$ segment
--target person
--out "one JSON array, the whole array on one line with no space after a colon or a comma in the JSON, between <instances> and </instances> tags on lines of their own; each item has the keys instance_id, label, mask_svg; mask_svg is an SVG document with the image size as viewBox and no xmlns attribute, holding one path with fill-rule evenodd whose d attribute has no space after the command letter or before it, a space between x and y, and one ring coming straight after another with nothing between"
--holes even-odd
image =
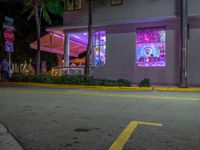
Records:
<instances>
[{"instance_id":1,"label":"person","mask_svg":"<svg viewBox=\"0 0 200 150\"><path fill-rule=\"evenodd\" d=\"M1 63L1 78L2 76L1 80L2 82L10 80L9 79L8 67L8 63L6 59L4 59Z\"/></svg>"}]
</instances>

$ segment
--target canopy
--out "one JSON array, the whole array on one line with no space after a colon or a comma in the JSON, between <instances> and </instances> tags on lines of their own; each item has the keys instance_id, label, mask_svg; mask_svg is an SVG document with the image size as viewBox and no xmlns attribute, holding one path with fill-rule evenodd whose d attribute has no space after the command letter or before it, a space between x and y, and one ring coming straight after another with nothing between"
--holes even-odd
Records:
<instances>
[{"instance_id":1,"label":"canopy","mask_svg":"<svg viewBox=\"0 0 200 150\"><path fill-rule=\"evenodd\" d=\"M41 44L40 49L41 51L53 53L58 54L64 54L64 34L50 33L49 33L41 37L40 42ZM74 57L78 57L78 55L86 51L87 47L87 41L86 43L85 39L79 38L79 36L72 34L70 37L70 56ZM37 49L37 41L35 41L29 45L33 49ZM80 36L80 33L79 34Z\"/></svg>"}]
</instances>

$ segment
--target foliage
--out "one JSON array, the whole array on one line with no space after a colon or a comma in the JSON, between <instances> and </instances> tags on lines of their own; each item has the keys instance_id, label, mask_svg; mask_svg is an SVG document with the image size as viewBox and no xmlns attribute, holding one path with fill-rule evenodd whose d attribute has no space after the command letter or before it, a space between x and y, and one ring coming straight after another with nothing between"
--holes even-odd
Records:
<instances>
[{"instance_id":1,"label":"foliage","mask_svg":"<svg viewBox=\"0 0 200 150\"><path fill-rule=\"evenodd\" d=\"M66 75L59 77L54 77L47 74L40 74L31 76L19 74L13 74L11 78L10 79L11 82L28 82L45 83L59 84L76 85L83 85L100 86L131 86L131 82L127 80L123 79L116 80L100 79L95 78L91 76L75 75Z\"/></svg>"},{"instance_id":2,"label":"foliage","mask_svg":"<svg viewBox=\"0 0 200 150\"><path fill-rule=\"evenodd\" d=\"M11 82L19 82L24 80L24 76L22 74L14 73L13 75L12 73L12 77L10 79Z\"/></svg>"},{"instance_id":3,"label":"foliage","mask_svg":"<svg viewBox=\"0 0 200 150\"><path fill-rule=\"evenodd\" d=\"M30 82L43 83L51 83L52 81L52 77L47 74L39 74L32 76L32 77Z\"/></svg>"},{"instance_id":4,"label":"foliage","mask_svg":"<svg viewBox=\"0 0 200 150\"><path fill-rule=\"evenodd\" d=\"M11 0L7 1L0 1L0 25L1 27L4 21L4 17L6 16L10 17L14 19L14 25L16 30L14 31L15 35L14 47L14 51L11 55L11 56L12 63L23 64L26 59L27 63L31 57L34 63L36 63L36 59L35 54L36 56L36 50L32 50L29 45L32 42L36 39L36 32L35 28L34 17L28 21L27 20L28 12L24 14L21 13L23 8L22 1L16 0ZM51 67L56 65L56 55L54 54L49 53L41 52L41 59L46 61L47 63L47 69L49 70ZM0 28L0 61L9 56L7 54L5 51L5 41L3 35L3 30L5 29ZM58 25L56 26L62 25L62 17L59 17L56 15L50 13L50 17L55 21L52 22L52 26ZM47 34L45 30L47 25L47 23L46 22L42 22L41 27L41 35ZM55 6L50 6L52 5L50 4L49 8ZM55 8L50 9L55 11ZM62 11L62 8L58 10Z\"/></svg>"},{"instance_id":5,"label":"foliage","mask_svg":"<svg viewBox=\"0 0 200 150\"><path fill-rule=\"evenodd\" d=\"M36 73L39 74L41 71L41 67L40 69L41 63L40 46L41 27L41 22L43 18L50 26L52 23L52 21L50 17L50 13L51 13L62 16L63 12L63 8L61 4L62 1L60 0L22 0L22 5L23 3L24 8L22 12L22 13L29 12L28 19L29 21L34 15L35 17L36 32L37 38L37 61L36 65L37 65L36 69Z\"/></svg>"},{"instance_id":6,"label":"foliage","mask_svg":"<svg viewBox=\"0 0 200 150\"><path fill-rule=\"evenodd\" d=\"M143 87L150 87L150 79L148 78L146 78L142 80L138 85L138 86Z\"/></svg>"},{"instance_id":7,"label":"foliage","mask_svg":"<svg viewBox=\"0 0 200 150\"><path fill-rule=\"evenodd\" d=\"M63 15L63 13L64 9L62 3L61 5L62 1L60 0L42 0L38 1L38 5L41 16L50 26L52 24L52 20L51 19L50 14L55 14L60 16L61 18ZM28 18L26 19L30 20L34 15L34 6L32 0L22 0L22 5L23 3L24 8L22 12L23 13L29 12Z\"/></svg>"}]
</instances>

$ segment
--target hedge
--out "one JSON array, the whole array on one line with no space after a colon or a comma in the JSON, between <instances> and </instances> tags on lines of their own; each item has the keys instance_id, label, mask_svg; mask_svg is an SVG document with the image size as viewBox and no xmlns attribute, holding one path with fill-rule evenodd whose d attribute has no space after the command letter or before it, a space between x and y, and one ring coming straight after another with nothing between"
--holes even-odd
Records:
<instances>
[{"instance_id":1,"label":"hedge","mask_svg":"<svg viewBox=\"0 0 200 150\"><path fill-rule=\"evenodd\" d=\"M76 85L83 85L100 86L131 86L131 82L127 80L123 79L113 80L105 79L95 78L91 76L77 75L66 75L58 77L54 77L47 74L29 75L17 74L13 74L10 79L11 82L27 82L42 83L59 84Z\"/></svg>"}]
</instances>

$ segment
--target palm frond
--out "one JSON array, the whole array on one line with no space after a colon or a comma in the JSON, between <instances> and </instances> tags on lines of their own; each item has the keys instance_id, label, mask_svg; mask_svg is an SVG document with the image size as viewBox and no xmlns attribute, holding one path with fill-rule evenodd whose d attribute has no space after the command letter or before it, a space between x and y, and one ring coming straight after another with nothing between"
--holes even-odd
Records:
<instances>
[{"instance_id":1,"label":"palm frond","mask_svg":"<svg viewBox=\"0 0 200 150\"><path fill-rule=\"evenodd\" d=\"M52 22L47 10L48 9L42 9L42 16L45 21L50 25L52 24Z\"/></svg>"},{"instance_id":2,"label":"palm frond","mask_svg":"<svg viewBox=\"0 0 200 150\"><path fill-rule=\"evenodd\" d=\"M61 16L63 16L64 9L62 5L60 4L62 3L55 2L52 0L53 1L48 1L47 8L50 13L55 14Z\"/></svg>"},{"instance_id":3,"label":"palm frond","mask_svg":"<svg viewBox=\"0 0 200 150\"><path fill-rule=\"evenodd\" d=\"M34 9L32 9L27 19L28 20L30 20L31 17L34 16Z\"/></svg>"},{"instance_id":4,"label":"palm frond","mask_svg":"<svg viewBox=\"0 0 200 150\"><path fill-rule=\"evenodd\" d=\"M63 15L64 9L62 3L63 3L62 0L39 0L39 8L43 11L41 12L42 17L48 24L52 24L51 17L50 19L49 12L53 14L58 15L62 17ZM32 0L21 0L22 3L24 8L22 11L22 13L30 12L28 16L28 21L34 14L34 8Z\"/></svg>"}]
</instances>

